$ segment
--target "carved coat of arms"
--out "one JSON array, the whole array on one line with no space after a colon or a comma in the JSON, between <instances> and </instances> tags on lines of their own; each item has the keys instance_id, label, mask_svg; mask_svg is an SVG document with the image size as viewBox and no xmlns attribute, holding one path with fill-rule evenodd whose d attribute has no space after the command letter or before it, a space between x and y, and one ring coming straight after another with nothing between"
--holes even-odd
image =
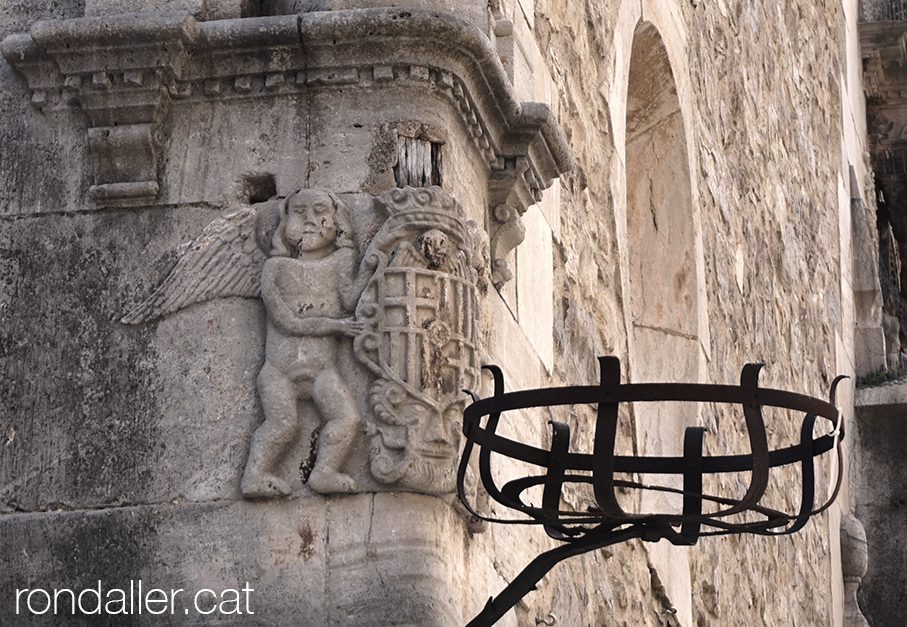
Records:
<instances>
[{"instance_id":1,"label":"carved coat of arms","mask_svg":"<svg viewBox=\"0 0 907 627\"><path fill-rule=\"evenodd\" d=\"M417 491L442 494L454 491L456 459L459 453L461 419L465 401L463 390L477 388L479 375L479 281L485 266L484 235L475 223L465 220L461 206L439 187L393 190L376 199L376 206L389 215L366 252L362 263L375 269L357 304L356 318L364 323L364 330L353 343L356 356L377 376L369 397L371 416L365 420L370 439L371 474L379 481Z\"/></svg>"}]
</instances>

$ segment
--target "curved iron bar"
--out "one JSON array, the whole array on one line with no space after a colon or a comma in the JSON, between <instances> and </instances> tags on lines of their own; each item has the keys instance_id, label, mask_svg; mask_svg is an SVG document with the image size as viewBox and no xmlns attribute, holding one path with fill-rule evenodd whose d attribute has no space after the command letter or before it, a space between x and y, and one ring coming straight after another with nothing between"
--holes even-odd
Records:
<instances>
[{"instance_id":1,"label":"curved iron bar","mask_svg":"<svg viewBox=\"0 0 907 627\"><path fill-rule=\"evenodd\" d=\"M763 364L748 364L742 369L740 386L672 383L620 384L620 360L613 356L599 357L601 377L599 385L529 390L505 393L503 372L496 366L485 366L494 376L494 396L482 399L470 392L474 401L464 412L463 430L466 440L458 471L458 494L465 507L477 518L494 523L543 525L549 536L565 543L538 556L496 597L466 627L490 627L532 589L550 569L563 559L634 538L655 542L664 538L676 545L694 545L701 536L747 533L763 535L788 535L801 529L811 516L824 511L836 498L843 479L843 462L840 442L844 434L839 410L835 405L835 391L843 376L836 377L831 386L829 402L800 394L758 386L758 376ZM703 456L704 427L686 427L681 457L640 457L615 455L619 403L660 401L725 403L742 406L751 453L741 455ZM506 411L578 404L598 405L592 453L570 453L570 427L552 420L551 448L545 450L497 434L502 414ZM791 464L801 464L800 506L796 513L785 513L760 504L768 485L770 469ZM617 488L656 491L683 495L681 513L638 514L624 511L617 499ZM467 469L475 446L479 447L479 476L489 497L529 518L505 519L483 515L470 504L465 491ZM804 412L798 444L770 451L762 407L781 408ZM834 491L826 502L814 510L815 488L814 457L834 449L837 455L837 476ZM750 480L744 495L737 499L702 493L704 474L750 472ZM493 476L492 453L542 468L541 474L512 479L499 488ZM561 493L566 484L590 484L597 504L587 511L561 509ZM681 475L682 489L614 478L615 473ZM523 502L527 489L538 486L542 488L541 507ZM827 419L835 428L830 433L813 438L817 418ZM738 523L722 519L749 511L763 519ZM704 501L724 507L703 514Z\"/></svg>"}]
</instances>

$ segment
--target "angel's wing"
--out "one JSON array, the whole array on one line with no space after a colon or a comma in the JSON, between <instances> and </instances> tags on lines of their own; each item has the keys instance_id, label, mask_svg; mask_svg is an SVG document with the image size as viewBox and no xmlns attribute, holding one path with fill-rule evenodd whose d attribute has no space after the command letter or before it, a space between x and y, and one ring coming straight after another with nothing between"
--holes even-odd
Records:
<instances>
[{"instance_id":1,"label":"angel's wing","mask_svg":"<svg viewBox=\"0 0 907 627\"><path fill-rule=\"evenodd\" d=\"M162 284L143 302L120 320L126 324L139 324L213 298L230 296L259 297L261 271L267 256L259 245L263 238L262 214L273 212L272 201L258 206L245 206L210 223L198 238L191 243Z\"/></svg>"}]
</instances>

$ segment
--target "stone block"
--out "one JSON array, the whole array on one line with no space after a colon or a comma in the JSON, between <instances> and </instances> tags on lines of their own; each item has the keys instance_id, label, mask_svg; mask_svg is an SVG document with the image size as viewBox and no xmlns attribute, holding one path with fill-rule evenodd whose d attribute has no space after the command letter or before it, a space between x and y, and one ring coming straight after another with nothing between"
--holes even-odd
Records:
<instances>
[{"instance_id":1,"label":"stone block","mask_svg":"<svg viewBox=\"0 0 907 627\"><path fill-rule=\"evenodd\" d=\"M543 379L544 367L523 330L515 318L503 297L495 292L489 291L491 315L491 327L496 330L490 337L489 356L490 362L499 365L504 372L509 390L539 387Z\"/></svg>"},{"instance_id":2,"label":"stone block","mask_svg":"<svg viewBox=\"0 0 907 627\"><path fill-rule=\"evenodd\" d=\"M857 407L889 406L898 406L907 405L907 384L901 383L895 383L895 384L858 388L855 394L855 403Z\"/></svg>"},{"instance_id":3,"label":"stone block","mask_svg":"<svg viewBox=\"0 0 907 627\"><path fill-rule=\"evenodd\" d=\"M539 357L549 371L553 368L554 350L553 320L554 294L553 276L552 233L538 207L533 205L522 218L526 228L526 238L516 251L517 315L520 326L529 339Z\"/></svg>"},{"instance_id":4,"label":"stone block","mask_svg":"<svg viewBox=\"0 0 907 627\"><path fill-rule=\"evenodd\" d=\"M887 355L884 329L880 326L870 326L860 325L854 329L854 350L855 370L856 376L863 376L884 371L887 367Z\"/></svg>"},{"instance_id":5,"label":"stone block","mask_svg":"<svg viewBox=\"0 0 907 627\"><path fill-rule=\"evenodd\" d=\"M116 589L126 592L125 616L135 625L158 625L163 616L148 613L148 607L159 607L182 624L205 625L233 624L237 620L255 625L325 627L382 624L450 627L463 624L469 611L481 603L481 595L462 594L464 554L466 532L460 515L438 498L404 493L383 493L325 499L321 497L295 498L278 501L179 503L108 509L104 511L74 511L4 516L0 522L3 573L0 577L0 607L13 624L27 624L36 617L28 612L27 593L19 593L20 613L16 615L16 590L94 589L100 580L106 609L121 610ZM138 603L152 589L164 589L171 602L157 606ZM32 596L32 608L41 611L46 600L40 592Z\"/></svg>"},{"instance_id":6,"label":"stone block","mask_svg":"<svg viewBox=\"0 0 907 627\"><path fill-rule=\"evenodd\" d=\"M455 15L470 22L483 31L487 31L489 19L487 12L487 2L480 0L465 0L453 3L442 0L409 0L404 4L398 3L392 6L408 8L415 8L441 10ZM341 10L389 7L387 0L297 0L295 10L303 12L314 11Z\"/></svg>"},{"instance_id":7,"label":"stone block","mask_svg":"<svg viewBox=\"0 0 907 627\"><path fill-rule=\"evenodd\" d=\"M465 532L453 511L433 497L403 493L384 493L337 500L328 506L332 524L329 538L327 587L331 592L331 626L350 627L382 623L434 627L462 624L464 618L457 590L462 583L457 579L463 574L454 565L462 562L462 536Z\"/></svg>"},{"instance_id":8,"label":"stone block","mask_svg":"<svg viewBox=\"0 0 907 627\"><path fill-rule=\"evenodd\" d=\"M530 29L534 29L535 13L535 0L517 0L518 5L522 13L522 17L526 22Z\"/></svg>"},{"instance_id":9,"label":"stone block","mask_svg":"<svg viewBox=\"0 0 907 627\"><path fill-rule=\"evenodd\" d=\"M85 17L97 17L133 13L169 11L185 11L200 17L204 16L206 7L206 0L129 0L125 1L111 0L85 0Z\"/></svg>"},{"instance_id":10,"label":"stone block","mask_svg":"<svg viewBox=\"0 0 907 627\"><path fill-rule=\"evenodd\" d=\"M238 620L250 624L327 626L325 553L328 529L324 505L294 499L286 502L246 503L165 504L94 511L54 512L3 517L0 523L4 573L0 580L3 615L14 624L32 624L36 617L23 602L16 613L16 589L73 590L77 592L102 585L103 620L125 620L134 625L154 625L168 619L181 624L208 625L230 624ZM165 589L169 603L155 605L140 602L154 589ZM56 618L63 621L72 608L60 605ZM32 608L41 611L42 594L34 595ZM122 595L115 590L125 591L126 605L116 602ZM84 598L83 608L90 608L91 593ZM151 614L148 609L163 610L163 614Z\"/></svg>"},{"instance_id":11,"label":"stone block","mask_svg":"<svg viewBox=\"0 0 907 627\"><path fill-rule=\"evenodd\" d=\"M534 0L520 0L518 9L513 19L512 38L515 43L513 54L514 73L513 84L520 100L526 101L543 102L556 109L558 105L557 90L551 77L548 61L545 57L546 51L540 50L534 29Z\"/></svg>"},{"instance_id":12,"label":"stone block","mask_svg":"<svg viewBox=\"0 0 907 627\"><path fill-rule=\"evenodd\" d=\"M904 596L901 575L907 550L901 540L906 530L902 512L907 504L907 471L903 462L907 449L903 435L907 406L904 402L906 385L902 384L858 390L856 420L857 424L856 435L861 456L855 474L858 481L854 513L863 525L868 544L868 561L859 596L863 612L873 624L896 623L907 609L907 600Z\"/></svg>"},{"instance_id":13,"label":"stone block","mask_svg":"<svg viewBox=\"0 0 907 627\"><path fill-rule=\"evenodd\" d=\"M0 488L0 505L4 510L39 511L56 508L85 508L187 499L196 500L235 498L251 431L259 418L254 382L261 360L264 318L260 306L246 299L201 304L153 325L129 328L118 321L172 268L174 249L195 236L218 213L202 208L176 210L106 214L83 213L61 224L34 218L6 225L0 238L4 259L15 259L15 273L3 287L23 307L5 311L0 337L9 350L3 357L5 377L4 397L9 404L4 414L4 431L12 435L0 463L0 472L12 478ZM59 243L67 242L66 253L48 254L42 243L51 231Z\"/></svg>"}]
</instances>

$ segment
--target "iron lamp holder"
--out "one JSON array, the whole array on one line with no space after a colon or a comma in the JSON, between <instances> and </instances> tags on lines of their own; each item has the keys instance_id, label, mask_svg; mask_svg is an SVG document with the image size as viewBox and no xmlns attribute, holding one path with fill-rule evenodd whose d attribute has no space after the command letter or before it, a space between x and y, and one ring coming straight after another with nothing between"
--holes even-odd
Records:
<instances>
[{"instance_id":1,"label":"iron lamp holder","mask_svg":"<svg viewBox=\"0 0 907 627\"><path fill-rule=\"evenodd\" d=\"M496 598L492 598L467 627L490 627L531 590L553 566L566 558L635 538L653 542L665 539L676 545L695 545L701 536L749 533L768 536L792 534L804 527L810 517L827 509L840 491L843 475L841 443L844 433L840 410L835 405L835 390L844 376L837 377L830 386L829 402L800 394L757 386L762 364L747 364L741 372L740 386L679 383L620 384L620 361L614 356L599 357L601 377L598 385L536 389L505 393L503 372L496 366L484 366L494 375L494 395L483 400L471 392L474 401L464 412L465 445L458 470L458 494L465 507L477 518L493 523L542 525L550 537L564 544L537 556ZM719 456L703 454L704 426L687 426L684 432L682 457L623 456L615 454L620 404L650 402L712 403L741 406L751 453ZM598 406L592 453L570 452L570 426L551 420L550 448L539 448L498 434L504 412L583 404ZM762 504L772 468L797 464L801 469L800 505L796 512L786 512ZM797 443L770 451L763 407L774 407L804 413ZM637 490L682 495L682 510L672 512L638 513L624 511L617 493ZM467 498L466 479L474 450L478 448L478 474L485 492L498 504L522 514L521 518L499 518L485 515ZM750 480L742 498L704 494L702 490L705 475L749 472ZM832 493L825 503L814 509L816 486L815 458L834 449L837 456L837 475ZM539 468L539 473L511 479L499 487L492 468L493 455ZM562 498L564 486L590 486L596 503L585 510L566 507ZM644 484L635 477L646 475L680 475L682 487ZM814 429L820 417L832 425L832 431L814 437ZM541 506L528 502L528 490L541 487ZM630 476L623 480L614 474Z\"/></svg>"}]
</instances>

